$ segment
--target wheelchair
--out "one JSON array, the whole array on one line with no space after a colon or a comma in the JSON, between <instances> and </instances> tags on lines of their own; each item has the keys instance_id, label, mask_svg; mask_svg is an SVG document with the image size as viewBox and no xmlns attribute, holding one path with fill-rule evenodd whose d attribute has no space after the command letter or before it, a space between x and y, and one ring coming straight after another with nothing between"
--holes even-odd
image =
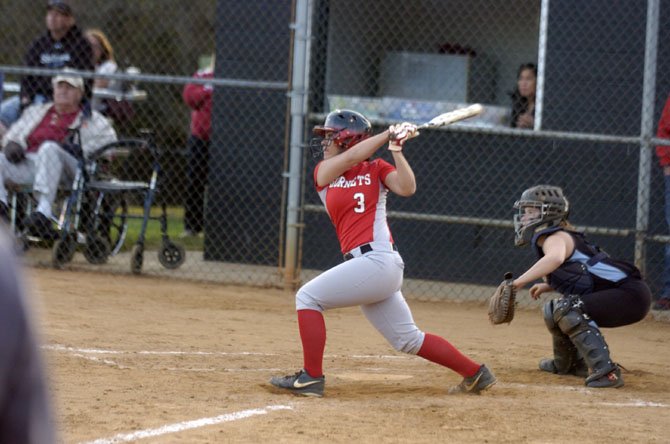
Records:
<instances>
[{"instance_id":1,"label":"wheelchair","mask_svg":"<svg viewBox=\"0 0 670 444\"><path fill-rule=\"evenodd\" d=\"M80 249L88 262L92 264L104 264L111 257L121 252L127 238L130 220L141 219L138 237L130 252L130 271L135 274L141 274L144 261L146 230L150 221L160 222L161 244L157 253L160 264L167 269L177 269L185 262L185 248L171 240L168 235L167 205L160 192L159 187L162 177L159 149L155 145L152 133L145 132L142 138L121 139L100 147L85 160L82 155L78 156L78 167L68 194L64 198L56 224L58 228L58 237L52 244L52 266L61 268L72 260L76 251ZM152 216L151 211L156 200L160 200L160 215ZM133 205L142 207L142 215L132 214L130 210ZM149 180L139 180L143 177ZM27 239L24 244L33 239Z\"/></svg>"}]
</instances>

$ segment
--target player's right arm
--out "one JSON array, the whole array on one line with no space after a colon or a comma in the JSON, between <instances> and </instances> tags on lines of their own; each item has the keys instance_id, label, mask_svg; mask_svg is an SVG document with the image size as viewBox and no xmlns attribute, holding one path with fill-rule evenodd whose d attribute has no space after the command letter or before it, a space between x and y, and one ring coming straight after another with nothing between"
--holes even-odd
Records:
<instances>
[{"instance_id":1,"label":"player's right arm","mask_svg":"<svg viewBox=\"0 0 670 444\"><path fill-rule=\"evenodd\" d=\"M322 187L330 183L349 169L355 165L370 158L377 150L389 140L389 131L387 130L376 135L366 139L337 155L321 161L316 176L317 186Z\"/></svg>"},{"instance_id":2,"label":"player's right arm","mask_svg":"<svg viewBox=\"0 0 670 444\"><path fill-rule=\"evenodd\" d=\"M412 195L416 192L416 181L414 173L411 167L401 151L391 151L393 157L396 170L388 174L384 182L387 188L399 196L408 197Z\"/></svg>"},{"instance_id":3,"label":"player's right arm","mask_svg":"<svg viewBox=\"0 0 670 444\"><path fill-rule=\"evenodd\" d=\"M516 289L521 288L530 283L548 275L562 265L565 260L571 255L574 249L574 241L570 235L563 231L558 231L546 237L542 246L544 256L541 258L523 274L514 280L514 285Z\"/></svg>"}]
</instances>

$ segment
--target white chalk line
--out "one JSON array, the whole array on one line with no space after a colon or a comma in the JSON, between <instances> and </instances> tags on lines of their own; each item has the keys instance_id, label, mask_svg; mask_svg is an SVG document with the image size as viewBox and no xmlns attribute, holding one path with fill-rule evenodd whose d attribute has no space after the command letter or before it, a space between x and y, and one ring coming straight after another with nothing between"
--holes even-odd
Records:
<instances>
[{"instance_id":1,"label":"white chalk line","mask_svg":"<svg viewBox=\"0 0 670 444\"><path fill-rule=\"evenodd\" d=\"M278 368L191 368L168 367L160 370L164 370L176 372L225 372L229 373L238 372L277 372L282 370ZM79 353L69 353L70 356L102 364L121 369L136 369L137 367L128 366L120 364L115 361L107 359L102 359L94 356L90 356Z\"/></svg>"},{"instance_id":2,"label":"white chalk line","mask_svg":"<svg viewBox=\"0 0 670 444\"><path fill-rule=\"evenodd\" d=\"M222 372L226 373L243 372L278 372L282 370L278 368L256 368L252 369L248 368L241 369L225 368L187 368L169 367L164 370L170 371L181 372Z\"/></svg>"},{"instance_id":3,"label":"white chalk line","mask_svg":"<svg viewBox=\"0 0 670 444\"><path fill-rule=\"evenodd\" d=\"M117 362L107 359L101 359L94 356L88 356L83 354L77 353L71 353L72 356L99 363L101 363L121 369L128 369L132 368L117 363Z\"/></svg>"},{"instance_id":4,"label":"white chalk line","mask_svg":"<svg viewBox=\"0 0 670 444\"><path fill-rule=\"evenodd\" d=\"M250 356L277 356L277 354L271 353L249 352L215 352L193 351L156 351L150 350L130 351L103 349L71 347L58 344L50 344L41 346L42 349L69 354L70 356L79 358L121 369L133 369L137 367L123 365L113 360L95 357L98 355L114 355L121 356L125 355L146 356L241 356L245 357ZM203 368L193 367L186 367L182 368L176 367L169 367L162 370L177 372L272 372L282 371L278 368L225 368L207 367ZM357 359L375 359L386 360L411 359L411 357L388 355L354 355L348 356L326 355L325 358L334 358L341 357ZM374 369L382 371L383 369Z\"/></svg>"},{"instance_id":5,"label":"white chalk line","mask_svg":"<svg viewBox=\"0 0 670 444\"><path fill-rule=\"evenodd\" d=\"M631 402L621 403L606 402L600 403L602 405L616 407L658 407L663 408L670 407L668 404L639 400L631 400Z\"/></svg>"},{"instance_id":6,"label":"white chalk line","mask_svg":"<svg viewBox=\"0 0 670 444\"><path fill-rule=\"evenodd\" d=\"M79 358L121 369L134 369L135 367L123 365L110 359L96 357L91 355L169 355L167 356L182 355L209 356L214 355L231 356L238 355L242 356L259 355L268 355L263 353L241 352L237 353L217 352L192 352L170 351L165 352L155 351L140 351L136 352L113 350L68 347L61 345L56 344L52 345L42 345L43 349L65 353L73 357ZM278 371L281 369L271 368L246 368L242 369L230 368L184 368L170 367L163 369L169 371L193 372L266 372Z\"/></svg>"},{"instance_id":7,"label":"white chalk line","mask_svg":"<svg viewBox=\"0 0 670 444\"><path fill-rule=\"evenodd\" d=\"M163 370L175 372L200 372L207 373L205 372L234 373L257 373L278 372L282 370L278 368L210 368L204 368L182 367L184 368L176 367L159 368L158 370Z\"/></svg>"},{"instance_id":8,"label":"white chalk line","mask_svg":"<svg viewBox=\"0 0 670 444\"><path fill-rule=\"evenodd\" d=\"M264 356L279 356L275 353L251 352L217 352L195 351L182 351L174 350L160 351L146 350L132 351L101 349L71 347L58 344L41 345L42 349L73 354L88 355L143 355L166 356ZM382 355L324 355L324 358L339 358L362 359L395 360L405 360L416 359L412 356Z\"/></svg>"},{"instance_id":9,"label":"white chalk line","mask_svg":"<svg viewBox=\"0 0 670 444\"><path fill-rule=\"evenodd\" d=\"M242 352L214 352L192 351L128 351L112 350L96 349L69 347L57 344L50 345L43 345L42 348L47 350L69 352L73 352L87 354L106 354L123 355L127 354L146 355L182 355L205 356L275 356L278 354L270 353Z\"/></svg>"},{"instance_id":10,"label":"white chalk line","mask_svg":"<svg viewBox=\"0 0 670 444\"><path fill-rule=\"evenodd\" d=\"M498 387L515 388L527 389L528 388L545 391L566 391L575 392L586 395L592 395L595 393L592 389L588 389L585 387L581 387L558 385L533 384L515 383L500 383L500 381L497 385Z\"/></svg>"},{"instance_id":11,"label":"white chalk line","mask_svg":"<svg viewBox=\"0 0 670 444\"><path fill-rule=\"evenodd\" d=\"M149 438L182 431L244 419L255 416L268 414L269 412L281 410L293 410L292 406L282 405L271 405L263 408L251 409L221 415L213 417L196 419L162 426L158 428L141 430L129 433L123 433L107 438L102 438L82 443L85 444L109 444L133 441L140 439Z\"/></svg>"},{"instance_id":12,"label":"white chalk line","mask_svg":"<svg viewBox=\"0 0 670 444\"><path fill-rule=\"evenodd\" d=\"M510 383L498 383L498 387L518 388L525 389L529 388L544 391L568 391L591 396L598 394L602 394L604 389L590 389L585 387L563 386L532 384ZM663 408L670 407L668 404L661 403L636 399L629 399L629 402L600 402L596 404L598 405L614 407L642 407ZM592 404L581 404L584 405L594 405Z\"/></svg>"},{"instance_id":13,"label":"white chalk line","mask_svg":"<svg viewBox=\"0 0 670 444\"><path fill-rule=\"evenodd\" d=\"M395 360L401 360L416 359L412 356L406 356L386 355L352 355L347 357L358 359L379 359L386 360L384 359ZM339 357L336 355L332 355L329 357Z\"/></svg>"}]
</instances>

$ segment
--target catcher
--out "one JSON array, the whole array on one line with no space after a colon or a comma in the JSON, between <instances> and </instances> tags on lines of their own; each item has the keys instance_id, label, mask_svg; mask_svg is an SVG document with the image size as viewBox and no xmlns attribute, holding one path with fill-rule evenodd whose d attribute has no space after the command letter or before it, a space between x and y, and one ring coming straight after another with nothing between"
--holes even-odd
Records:
<instances>
[{"instance_id":1,"label":"catcher","mask_svg":"<svg viewBox=\"0 0 670 444\"><path fill-rule=\"evenodd\" d=\"M539 258L525 273L513 280L509 277L500 287L512 287L499 289L500 298L511 297L513 318L513 296L517 290L542 278L545 282L532 284L529 295L536 300L545 292L556 291L563 296L546 302L543 307L544 320L552 336L554 359L542 359L538 365L541 370L557 374L569 374L585 377L585 386L596 388L620 387L624 384L619 366L611 360L609 348L598 327L614 328L641 321L650 309L651 293L640 272L633 264L613 258L596 246L591 244L568 222L569 204L560 187L546 185L538 185L524 191L514 206L515 245L520 246L530 243ZM510 314L502 313L497 316L494 312L491 321L511 322Z\"/></svg>"}]
</instances>

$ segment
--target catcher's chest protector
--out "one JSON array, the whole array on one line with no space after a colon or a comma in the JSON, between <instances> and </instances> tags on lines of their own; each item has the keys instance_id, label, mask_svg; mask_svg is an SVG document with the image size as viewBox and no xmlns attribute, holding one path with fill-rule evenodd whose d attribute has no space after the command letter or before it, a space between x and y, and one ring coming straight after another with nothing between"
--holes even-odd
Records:
<instances>
[{"instance_id":1,"label":"catcher's chest protector","mask_svg":"<svg viewBox=\"0 0 670 444\"><path fill-rule=\"evenodd\" d=\"M582 233L568 232L574 240L575 246L575 251L571 257L558 268L548 276L548 284L555 290L564 295L582 295L591 293L597 290L611 287L613 283L634 275L639 276L639 272L635 266L625 261L612 258L598 247L587 242ZM536 242L539 235L552 233L558 231L566 231L559 227L553 227L544 230L534 237L533 246L539 258L545 256L541 249ZM609 271L608 275L617 275L620 277L615 281L610 280L604 275L600 275L591 268L600 263Z\"/></svg>"}]
</instances>

